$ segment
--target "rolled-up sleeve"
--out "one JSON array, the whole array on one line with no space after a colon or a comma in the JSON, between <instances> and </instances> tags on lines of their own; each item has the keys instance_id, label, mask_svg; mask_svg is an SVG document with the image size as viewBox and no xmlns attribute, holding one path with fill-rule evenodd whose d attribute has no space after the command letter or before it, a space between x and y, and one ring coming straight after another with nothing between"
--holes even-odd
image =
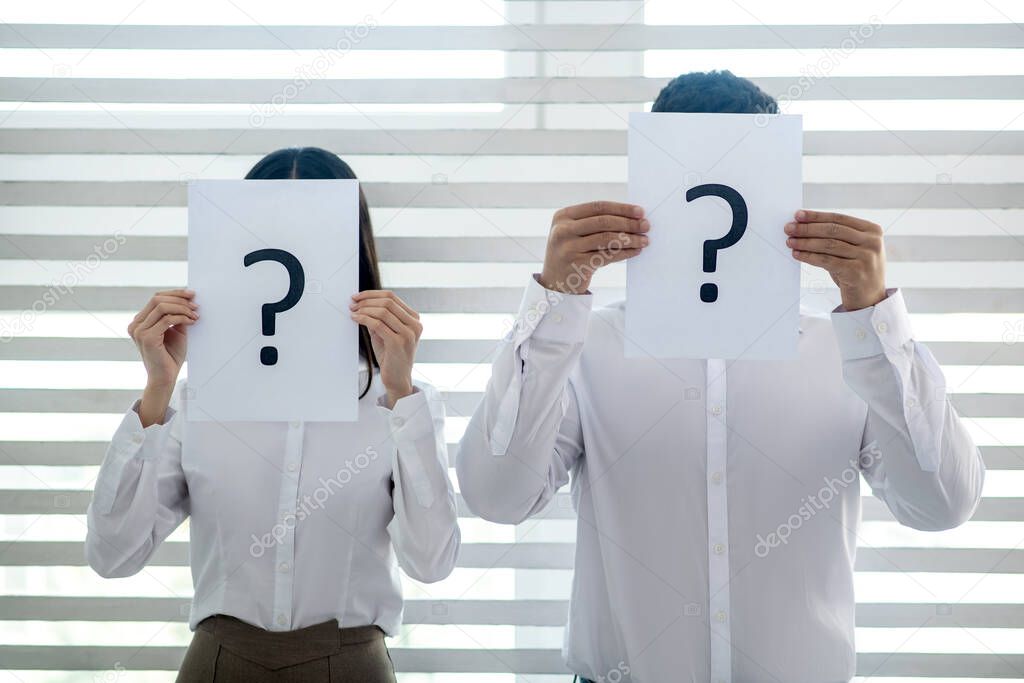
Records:
<instances>
[{"instance_id":1,"label":"rolled-up sleeve","mask_svg":"<svg viewBox=\"0 0 1024 683\"><path fill-rule=\"evenodd\" d=\"M569 379L579 360L588 326L592 300L591 295L570 295L545 289L533 277L528 284L515 323L499 349L485 393L472 417L458 449L457 470L461 491L470 508L485 519L514 524L543 509L557 489L568 481L570 472L583 448L577 405Z\"/></svg>"},{"instance_id":2,"label":"rolled-up sleeve","mask_svg":"<svg viewBox=\"0 0 1024 683\"><path fill-rule=\"evenodd\" d=\"M443 402L437 390L425 383L416 383L413 393L397 401L391 409L386 408L384 396L379 399L378 408L385 415L395 447L392 465L394 517L388 528L400 564L409 576L422 582L433 582L446 578L454 568L461 542L455 495L449 478L444 429L445 418Z\"/></svg>"},{"instance_id":3,"label":"rolled-up sleeve","mask_svg":"<svg viewBox=\"0 0 1024 683\"><path fill-rule=\"evenodd\" d=\"M137 411L138 400L125 414L111 441L97 477L92 500L87 510L87 532L85 551L88 564L103 577L122 577L134 574L142 569L160 543L177 528L189 514L188 490L181 464L180 415L174 407L169 407L163 422L143 428Z\"/></svg>"},{"instance_id":4,"label":"rolled-up sleeve","mask_svg":"<svg viewBox=\"0 0 1024 683\"><path fill-rule=\"evenodd\" d=\"M930 530L953 528L970 518L980 499L984 480L984 463L967 429L948 399L945 380L939 364L925 345L914 340L906 307L901 292L892 289L886 299L872 307L851 312L838 310L831 315L843 361L843 373L848 386L866 402L868 410L862 446L861 468L875 495L885 502L899 522L915 528Z\"/></svg>"}]
</instances>

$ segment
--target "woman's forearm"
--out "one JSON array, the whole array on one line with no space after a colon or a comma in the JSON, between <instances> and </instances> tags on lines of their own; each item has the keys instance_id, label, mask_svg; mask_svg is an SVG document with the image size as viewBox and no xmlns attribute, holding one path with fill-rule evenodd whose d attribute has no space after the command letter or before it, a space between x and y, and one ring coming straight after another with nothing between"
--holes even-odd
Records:
<instances>
[{"instance_id":1,"label":"woman's forearm","mask_svg":"<svg viewBox=\"0 0 1024 683\"><path fill-rule=\"evenodd\" d=\"M166 414L174 388L174 384L166 385L151 385L147 384L138 407L138 414L143 427L144 428L154 424L162 424Z\"/></svg>"}]
</instances>

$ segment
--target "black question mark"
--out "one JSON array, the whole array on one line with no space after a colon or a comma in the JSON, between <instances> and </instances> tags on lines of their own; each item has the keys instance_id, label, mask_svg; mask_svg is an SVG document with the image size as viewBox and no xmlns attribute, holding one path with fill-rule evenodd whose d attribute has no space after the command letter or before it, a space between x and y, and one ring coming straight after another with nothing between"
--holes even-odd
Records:
<instances>
[{"instance_id":1,"label":"black question mark","mask_svg":"<svg viewBox=\"0 0 1024 683\"><path fill-rule=\"evenodd\" d=\"M305 281L303 268L297 258L290 253L279 249L261 249L245 255L243 262L246 267L258 262L271 260L281 263L288 271L290 283L288 291L282 299L276 302L262 304L262 333L266 336L271 336L275 334L275 314L289 310L295 306L303 294ZM260 353L260 358L263 365L276 365L278 358L278 350L272 346L264 346Z\"/></svg>"},{"instance_id":2,"label":"black question mark","mask_svg":"<svg viewBox=\"0 0 1024 683\"><path fill-rule=\"evenodd\" d=\"M745 232L748 221L748 213L746 203L740 194L734 189L728 186L720 184L703 184L692 188L687 191L685 196L687 202L706 196L716 196L725 200L730 206L732 213L732 222L729 232L722 237L714 240L706 240L703 244L703 272L711 273L716 271L718 251L725 249L737 243ZM716 284L710 283L703 283L700 289L700 300L709 303L718 300L718 288Z\"/></svg>"}]
</instances>

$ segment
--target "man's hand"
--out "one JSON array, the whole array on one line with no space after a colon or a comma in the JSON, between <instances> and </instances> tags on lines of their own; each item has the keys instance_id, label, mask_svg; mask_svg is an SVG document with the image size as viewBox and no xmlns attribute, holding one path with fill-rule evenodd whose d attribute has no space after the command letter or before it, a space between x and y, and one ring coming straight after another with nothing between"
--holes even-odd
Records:
<instances>
[{"instance_id":1,"label":"man's hand","mask_svg":"<svg viewBox=\"0 0 1024 683\"><path fill-rule=\"evenodd\" d=\"M645 234L650 228L649 222L643 218L643 209L638 206L606 201L595 201L561 209L554 214L542 272L538 283L548 289L573 294L582 294L588 290L593 273L602 266L636 256L650 241Z\"/></svg>"},{"instance_id":2,"label":"man's hand","mask_svg":"<svg viewBox=\"0 0 1024 683\"><path fill-rule=\"evenodd\" d=\"M882 230L878 225L865 220L836 213L801 210L795 214L796 222L786 223L787 244L792 250L793 257L799 261L824 268L840 289L843 307L848 311L871 307L886 298L885 275L885 259Z\"/></svg>"}]
</instances>

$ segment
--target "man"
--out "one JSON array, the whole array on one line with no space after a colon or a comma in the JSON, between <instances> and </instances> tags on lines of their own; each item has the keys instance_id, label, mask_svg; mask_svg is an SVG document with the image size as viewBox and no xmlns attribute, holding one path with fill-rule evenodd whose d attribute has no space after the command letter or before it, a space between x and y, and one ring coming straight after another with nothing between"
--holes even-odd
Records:
<instances>
[{"instance_id":1,"label":"man","mask_svg":"<svg viewBox=\"0 0 1024 683\"><path fill-rule=\"evenodd\" d=\"M826 269L839 287L843 303L828 319L801 315L798 361L625 359L624 354L624 302L591 312L590 264L628 259L646 247L649 225L638 207L603 201L561 209L554 216L542 272L528 283L517 323L497 359L483 400L462 439L457 465L462 494L475 513L494 522L517 523L539 512L569 478L578 519L574 577L564 654L568 667L586 680L655 683L712 681L806 683L849 681L855 672L853 571L860 513L859 474L902 525L925 530L949 529L969 519L979 500L985 471L979 453L947 399L941 369L927 349L913 338L901 293L885 286L882 229L867 220L803 209L778 234L798 261ZM656 100L653 111L777 113L777 103L753 84L728 72L686 74L670 82Z\"/></svg>"}]
</instances>

